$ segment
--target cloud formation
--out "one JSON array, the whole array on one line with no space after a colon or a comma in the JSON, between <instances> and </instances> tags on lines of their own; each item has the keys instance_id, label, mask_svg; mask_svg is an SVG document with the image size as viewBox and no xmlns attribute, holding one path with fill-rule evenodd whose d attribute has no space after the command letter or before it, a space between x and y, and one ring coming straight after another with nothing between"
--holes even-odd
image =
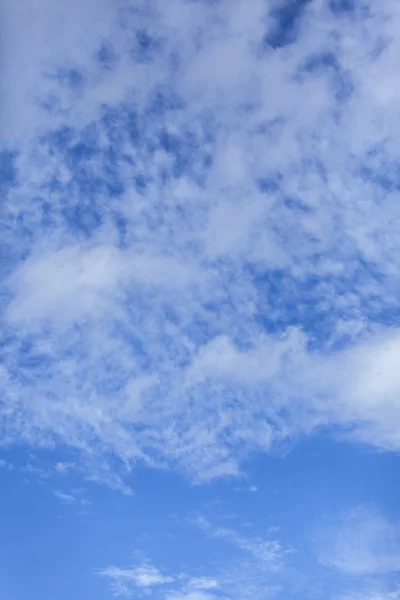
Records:
<instances>
[{"instance_id":1,"label":"cloud formation","mask_svg":"<svg viewBox=\"0 0 400 600\"><path fill-rule=\"evenodd\" d=\"M131 596L131 588L149 588L156 586L172 583L174 581L174 577L162 575L158 569L149 564L145 564L131 569L123 569L116 567L108 567L99 572L99 575L109 578L112 583L112 590L116 596Z\"/></svg>"},{"instance_id":2,"label":"cloud formation","mask_svg":"<svg viewBox=\"0 0 400 600\"><path fill-rule=\"evenodd\" d=\"M299 3L293 14L279 2L199 2L103 2L86 4L53 2L26 12L32 26L20 19L12 2L6 2L7 34L3 42L8 58L3 84L2 265L1 425L4 444L27 442L43 448L62 442L83 453L83 462L94 464L94 457L117 457L123 470L138 462L177 469L196 482L239 474L244 457L319 430L339 429L348 438L390 451L400 448L397 363L399 334L396 319L398 284L397 90L394 74L399 16L395 1L343 9L335 2ZM26 48L36 48L25 67L25 53L14 43L16 29L27 32Z\"/></svg>"},{"instance_id":3,"label":"cloud formation","mask_svg":"<svg viewBox=\"0 0 400 600\"><path fill-rule=\"evenodd\" d=\"M389 520L382 515L373 507L359 506L340 517L338 522L334 523L320 534L317 544L319 548L320 560L322 564L339 570L348 574L365 576L389 573L398 573L400 569L400 525Z\"/></svg>"}]
</instances>

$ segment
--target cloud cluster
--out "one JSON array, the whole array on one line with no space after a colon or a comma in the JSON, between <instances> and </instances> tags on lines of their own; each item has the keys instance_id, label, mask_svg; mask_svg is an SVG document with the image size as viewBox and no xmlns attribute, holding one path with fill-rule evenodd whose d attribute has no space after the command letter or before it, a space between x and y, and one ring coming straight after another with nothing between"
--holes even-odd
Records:
<instances>
[{"instance_id":1,"label":"cloud cluster","mask_svg":"<svg viewBox=\"0 0 400 600\"><path fill-rule=\"evenodd\" d=\"M239 473L242 458L320 429L340 429L346 437L388 450L400 449L397 363L400 349L397 318L399 241L397 84L395 74L400 13L394 0L345 8L335 2L300 3L290 17L285 3L256 1L190 2L186 0L113 2L76 3L48 2L25 13L6 1L7 34L4 39L2 155L1 287L1 439L7 444L24 442L41 447L61 442L81 452L83 463L93 466L112 455L128 470L138 459L149 465L177 468L197 482ZM14 41L25 38L23 49Z\"/></svg>"},{"instance_id":2,"label":"cloud cluster","mask_svg":"<svg viewBox=\"0 0 400 600\"><path fill-rule=\"evenodd\" d=\"M112 592L117 596L130 596L134 588L141 588L145 589L167 584L174 582L174 577L161 574L160 570L149 564L145 564L128 570L116 567L108 567L100 571L99 575L108 578L111 582Z\"/></svg>"},{"instance_id":3,"label":"cloud cluster","mask_svg":"<svg viewBox=\"0 0 400 600\"><path fill-rule=\"evenodd\" d=\"M206 576L204 566L198 566L198 573L179 572L166 575L148 562L133 568L108 567L99 571L98 575L108 578L113 593L117 596L131 596L143 593L167 600L211 600L235 598L259 598L274 597L280 589L277 578L292 551L277 539L247 537L233 529L215 527L201 515L192 521L215 543L229 544L229 559L223 562L207 565Z\"/></svg>"}]
</instances>

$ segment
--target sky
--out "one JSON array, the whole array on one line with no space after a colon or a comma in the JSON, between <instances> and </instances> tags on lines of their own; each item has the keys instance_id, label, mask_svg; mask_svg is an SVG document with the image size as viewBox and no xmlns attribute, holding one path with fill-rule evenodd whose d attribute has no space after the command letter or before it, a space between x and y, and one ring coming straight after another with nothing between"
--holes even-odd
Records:
<instances>
[{"instance_id":1,"label":"sky","mask_svg":"<svg viewBox=\"0 0 400 600\"><path fill-rule=\"evenodd\" d=\"M0 14L0 600L400 600L400 199L400 3L395 0L2 0Z\"/></svg>"}]
</instances>

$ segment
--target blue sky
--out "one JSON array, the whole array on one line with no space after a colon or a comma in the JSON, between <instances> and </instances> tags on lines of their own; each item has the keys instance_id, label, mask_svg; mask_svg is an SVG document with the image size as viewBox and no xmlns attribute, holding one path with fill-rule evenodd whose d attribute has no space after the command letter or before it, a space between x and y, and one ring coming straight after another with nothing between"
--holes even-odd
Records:
<instances>
[{"instance_id":1,"label":"blue sky","mask_svg":"<svg viewBox=\"0 0 400 600\"><path fill-rule=\"evenodd\" d=\"M399 310L400 138L398 67L400 18L397 0L73 0L3 1L0 133L0 486L0 598L6 600L110 600L120 598L167 600L400 600L400 483L398 479L400 440Z\"/></svg>"}]
</instances>

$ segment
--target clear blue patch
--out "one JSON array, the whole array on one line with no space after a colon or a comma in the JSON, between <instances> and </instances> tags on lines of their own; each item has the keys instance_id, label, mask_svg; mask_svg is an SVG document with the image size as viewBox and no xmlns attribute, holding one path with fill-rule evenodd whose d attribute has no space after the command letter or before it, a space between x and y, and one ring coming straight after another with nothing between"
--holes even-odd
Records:
<instances>
[{"instance_id":1,"label":"clear blue patch","mask_svg":"<svg viewBox=\"0 0 400 600\"><path fill-rule=\"evenodd\" d=\"M305 11L311 0L287 0L282 3L280 7L272 10L270 15L274 18L274 23L270 30L265 37L265 43L275 49L286 46L296 41L301 21Z\"/></svg>"},{"instance_id":2,"label":"clear blue patch","mask_svg":"<svg viewBox=\"0 0 400 600\"><path fill-rule=\"evenodd\" d=\"M347 13L351 13L355 11L356 5L355 0L330 0L329 5L331 12L335 15L341 15Z\"/></svg>"},{"instance_id":3,"label":"clear blue patch","mask_svg":"<svg viewBox=\"0 0 400 600\"><path fill-rule=\"evenodd\" d=\"M336 276L330 275L323 278L311 276L302 279L296 278L284 271L279 270L261 273L252 264L248 267L258 291L257 314L256 321L270 333L280 332L291 326L299 327L310 337L310 347L321 347L335 332L339 320L358 319L363 315L371 323L400 326L400 310L396 307L388 308L387 303L380 297L379 290L385 287L384 276L377 271L372 264L368 264L360 260L357 266L349 271L348 275ZM356 304L344 302L341 309L337 308L338 298L347 298L352 292L358 300ZM361 299L359 288L374 290L368 295L364 292ZM345 344L346 338L338 339L339 346ZM324 261L326 257L316 255L316 260Z\"/></svg>"},{"instance_id":4,"label":"clear blue patch","mask_svg":"<svg viewBox=\"0 0 400 600\"><path fill-rule=\"evenodd\" d=\"M180 53L177 51L173 51L169 54L168 61L169 70L171 74L172 75L176 74L179 70L181 65L182 59Z\"/></svg>"},{"instance_id":5,"label":"clear blue patch","mask_svg":"<svg viewBox=\"0 0 400 600\"><path fill-rule=\"evenodd\" d=\"M338 66L336 56L331 52L324 52L322 53L313 55L308 57L305 62L303 66L302 70L309 72L313 72L325 67L332 67L337 70Z\"/></svg>"},{"instance_id":6,"label":"clear blue patch","mask_svg":"<svg viewBox=\"0 0 400 600\"><path fill-rule=\"evenodd\" d=\"M60 161L70 172L70 178L67 183L59 181L55 175L43 185L44 190L57 191L61 200L61 213L69 229L78 233L88 236L101 225L105 210L103 197L118 198L124 193L125 189L120 172L120 150L123 140L123 134L117 134L122 130L117 125L119 118L115 123L109 114L102 120L107 136L110 140L110 146L105 149L101 149L98 143L98 129L92 125L79 132L66 128L60 128L41 142L48 146L50 154L58 157ZM47 206L48 217L52 207Z\"/></svg>"},{"instance_id":7,"label":"clear blue patch","mask_svg":"<svg viewBox=\"0 0 400 600\"><path fill-rule=\"evenodd\" d=\"M198 139L192 132L187 131L178 135L162 131L159 136L159 143L166 153L173 157L173 162L171 172L172 178L179 178L186 174L194 180L199 176L204 180L205 174L212 164L212 155L203 153L202 148L202 139Z\"/></svg>"},{"instance_id":8,"label":"clear blue patch","mask_svg":"<svg viewBox=\"0 0 400 600\"><path fill-rule=\"evenodd\" d=\"M136 32L134 47L131 52L132 58L139 63L151 63L157 54L161 52L163 48L162 40L151 35L145 30L141 30Z\"/></svg>"},{"instance_id":9,"label":"clear blue patch","mask_svg":"<svg viewBox=\"0 0 400 600\"><path fill-rule=\"evenodd\" d=\"M138 173L134 178L134 184L135 188L138 193L143 194L147 188L147 187L151 180L142 173Z\"/></svg>"},{"instance_id":10,"label":"clear blue patch","mask_svg":"<svg viewBox=\"0 0 400 600\"><path fill-rule=\"evenodd\" d=\"M189 2L202 4L210 6L211 6L222 3L221 2L221 0L189 0Z\"/></svg>"},{"instance_id":11,"label":"clear blue patch","mask_svg":"<svg viewBox=\"0 0 400 600\"><path fill-rule=\"evenodd\" d=\"M114 49L111 44L104 43L100 48L97 54L97 59L102 67L107 70L110 70L114 68L117 62L117 56Z\"/></svg>"},{"instance_id":12,"label":"clear blue patch","mask_svg":"<svg viewBox=\"0 0 400 600\"><path fill-rule=\"evenodd\" d=\"M70 127L64 126L52 132L45 137L40 138L40 143L47 143L49 147L50 153L54 153L58 149L64 150L71 144L74 136L74 130Z\"/></svg>"},{"instance_id":13,"label":"clear blue patch","mask_svg":"<svg viewBox=\"0 0 400 600\"><path fill-rule=\"evenodd\" d=\"M400 169L399 165L388 157L384 143L379 145L369 152L368 152L364 163L358 168L358 172L362 180L369 182L375 185L378 190L380 189L385 192L400 189Z\"/></svg>"},{"instance_id":14,"label":"clear blue patch","mask_svg":"<svg viewBox=\"0 0 400 600\"><path fill-rule=\"evenodd\" d=\"M0 153L0 190L3 194L6 189L11 187L17 183L17 172L16 161L18 154L15 152L7 150L2 150Z\"/></svg>"},{"instance_id":15,"label":"clear blue patch","mask_svg":"<svg viewBox=\"0 0 400 600\"><path fill-rule=\"evenodd\" d=\"M352 94L354 87L350 74L341 68L336 56L330 52L323 52L323 53L312 55L308 57L300 69L295 79L297 78L301 81L307 74L320 72L325 70L329 73L331 82L332 89L335 99L339 104L347 100Z\"/></svg>"},{"instance_id":16,"label":"clear blue patch","mask_svg":"<svg viewBox=\"0 0 400 600\"><path fill-rule=\"evenodd\" d=\"M271 193L277 192L280 187L282 178L281 178L280 174L274 175L276 176L266 177L260 178L257 182L258 187L261 192L266 194Z\"/></svg>"},{"instance_id":17,"label":"clear blue patch","mask_svg":"<svg viewBox=\"0 0 400 600\"><path fill-rule=\"evenodd\" d=\"M138 147L142 142L142 129L139 116L134 110L129 110L125 116L125 129L128 136L129 141L134 147Z\"/></svg>"},{"instance_id":18,"label":"clear blue patch","mask_svg":"<svg viewBox=\"0 0 400 600\"><path fill-rule=\"evenodd\" d=\"M124 138L124 112L119 108L103 107L103 114L100 121L101 127L106 135L110 144L115 150L122 145Z\"/></svg>"},{"instance_id":19,"label":"clear blue patch","mask_svg":"<svg viewBox=\"0 0 400 600\"><path fill-rule=\"evenodd\" d=\"M65 206L62 210L62 214L70 230L73 231L83 233L87 238L101 225L102 221L101 214L97 212L95 207L90 205L88 202L84 202Z\"/></svg>"},{"instance_id":20,"label":"clear blue patch","mask_svg":"<svg viewBox=\"0 0 400 600\"><path fill-rule=\"evenodd\" d=\"M288 209L293 212L310 213L312 212L311 208L301 200L297 198L290 197L286 197L283 201L284 206Z\"/></svg>"},{"instance_id":21,"label":"clear blue patch","mask_svg":"<svg viewBox=\"0 0 400 600\"><path fill-rule=\"evenodd\" d=\"M119 170L119 164L120 156L110 145L109 149L102 153L102 167L101 172L104 177L104 181L107 193L110 197L119 197L124 193L125 189Z\"/></svg>"},{"instance_id":22,"label":"clear blue patch","mask_svg":"<svg viewBox=\"0 0 400 600\"><path fill-rule=\"evenodd\" d=\"M55 77L61 85L65 86L75 91L79 90L83 87L85 80L83 73L76 69L72 68L64 68L57 70Z\"/></svg>"},{"instance_id":23,"label":"clear blue patch","mask_svg":"<svg viewBox=\"0 0 400 600\"><path fill-rule=\"evenodd\" d=\"M182 98L171 89L167 87L160 87L154 90L149 96L147 107L146 106L145 116L152 118L162 118L166 116L168 112L173 111L182 110L185 106Z\"/></svg>"}]
</instances>

